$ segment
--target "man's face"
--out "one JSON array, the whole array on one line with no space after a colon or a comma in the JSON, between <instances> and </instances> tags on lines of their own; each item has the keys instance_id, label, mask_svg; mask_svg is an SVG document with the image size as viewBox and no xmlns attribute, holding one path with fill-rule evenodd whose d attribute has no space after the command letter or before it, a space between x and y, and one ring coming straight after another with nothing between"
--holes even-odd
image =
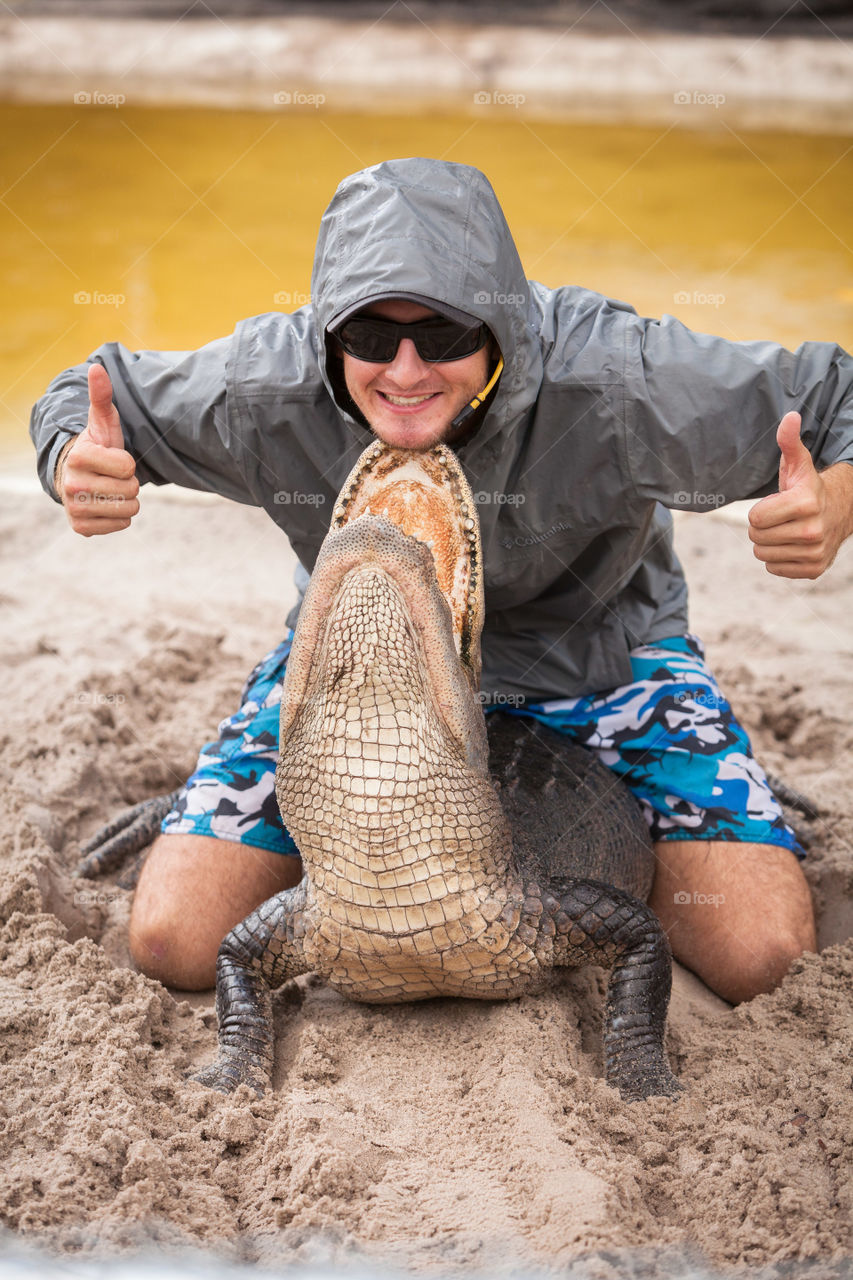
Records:
<instances>
[{"instance_id":1,"label":"man's face","mask_svg":"<svg viewBox=\"0 0 853 1280\"><path fill-rule=\"evenodd\" d=\"M437 443L451 440L454 434L450 425L457 414L487 384L490 353L489 344L471 355L452 362L428 363L421 359L411 339L402 339L392 362L383 364L362 361L343 352L344 374L349 394L378 438L393 447L424 451ZM421 305L403 300L385 300L365 308L365 313L401 323L407 323L431 317L436 313Z\"/></svg>"}]
</instances>

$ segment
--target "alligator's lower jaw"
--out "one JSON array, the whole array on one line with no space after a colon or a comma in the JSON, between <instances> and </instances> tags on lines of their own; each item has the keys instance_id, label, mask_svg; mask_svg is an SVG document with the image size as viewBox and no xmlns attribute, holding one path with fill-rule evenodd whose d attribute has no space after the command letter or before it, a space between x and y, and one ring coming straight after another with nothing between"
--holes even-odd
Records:
<instances>
[{"instance_id":1,"label":"alligator's lower jaw","mask_svg":"<svg viewBox=\"0 0 853 1280\"><path fill-rule=\"evenodd\" d=\"M363 452L344 484L335 505L332 528L339 530L366 513L382 514L400 530L430 547L440 590L448 604L457 652L472 673L475 685L480 681L480 637L484 608L482 562L479 524L473 495L456 456L446 445L437 445L425 453L413 453L376 441Z\"/></svg>"}]
</instances>

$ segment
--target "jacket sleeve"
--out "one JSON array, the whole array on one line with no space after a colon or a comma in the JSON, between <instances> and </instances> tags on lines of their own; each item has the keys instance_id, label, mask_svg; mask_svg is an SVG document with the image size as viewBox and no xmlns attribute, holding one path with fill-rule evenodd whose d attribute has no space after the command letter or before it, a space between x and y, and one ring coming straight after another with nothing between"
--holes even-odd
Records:
<instances>
[{"instance_id":1,"label":"jacket sleeve","mask_svg":"<svg viewBox=\"0 0 853 1280\"><path fill-rule=\"evenodd\" d=\"M779 455L775 434L783 413L794 409L802 415L801 437L820 471L841 460L853 464L853 358L835 344L807 342L793 352L772 342L736 342L691 331L669 315L658 321L632 317L628 319L623 416L628 471L640 499L654 499L671 508L706 510L738 499L757 498L777 490Z\"/></svg>"},{"instance_id":2,"label":"jacket sleeve","mask_svg":"<svg viewBox=\"0 0 853 1280\"><path fill-rule=\"evenodd\" d=\"M107 343L97 349L86 362L68 369L54 379L32 410L30 433L36 448L39 478L46 491L58 501L53 482L57 457L68 438L84 430L88 415L87 368L93 361L102 364L110 375L126 447L136 460L139 482L172 483L216 493L250 505L257 502L245 481L243 446L229 424L227 373L233 338L220 339L192 352L130 351L119 343Z\"/></svg>"}]
</instances>

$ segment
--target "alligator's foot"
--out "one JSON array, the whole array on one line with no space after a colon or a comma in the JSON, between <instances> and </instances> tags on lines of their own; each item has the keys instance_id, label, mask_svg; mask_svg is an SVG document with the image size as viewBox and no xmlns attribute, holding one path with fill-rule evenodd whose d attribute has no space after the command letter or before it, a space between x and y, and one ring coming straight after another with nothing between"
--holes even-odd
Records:
<instances>
[{"instance_id":1,"label":"alligator's foot","mask_svg":"<svg viewBox=\"0 0 853 1280\"><path fill-rule=\"evenodd\" d=\"M588 912L586 927L591 925L599 939L609 934L608 944L615 956L606 999L604 1038L606 1079L626 1101L636 1101L655 1096L677 1097L683 1088L670 1070L664 1046L665 1022L671 987L672 954L668 939L659 921L647 904L611 889L600 898ZM596 916L600 920L604 922L595 927Z\"/></svg>"},{"instance_id":2,"label":"alligator's foot","mask_svg":"<svg viewBox=\"0 0 853 1280\"><path fill-rule=\"evenodd\" d=\"M673 1074L659 1045L651 1044L646 1046L630 1045L621 1052L614 1042L618 1040L618 1027L612 1035L612 1042L607 1047L606 1079L611 1086L617 1088L623 1100L629 1102L642 1101L648 1098L658 1096L676 1098L684 1092L684 1087Z\"/></svg>"},{"instance_id":3,"label":"alligator's foot","mask_svg":"<svg viewBox=\"0 0 853 1280\"><path fill-rule=\"evenodd\" d=\"M773 775L768 774L767 779L770 786L776 796L782 804L801 813L809 820L815 820L820 816L820 812L816 804L801 793L790 787L785 782Z\"/></svg>"},{"instance_id":4,"label":"alligator's foot","mask_svg":"<svg viewBox=\"0 0 853 1280\"><path fill-rule=\"evenodd\" d=\"M216 978L219 1055L215 1062L189 1077L207 1087L231 1094L242 1084L248 1084L260 1097L271 1084L274 1059L274 1028L271 989L310 969L304 958L302 943L302 915L305 904L306 882L303 878L300 884L279 894L263 903L224 938L218 952Z\"/></svg>"},{"instance_id":5,"label":"alligator's foot","mask_svg":"<svg viewBox=\"0 0 853 1280\"><path fill-rule=\"evenodd\" d=\"M162 820L173 807L179 794L177 790L165 795L152 798L125 810L109 823L99 829L81 848L82 857L74 873L75 877L94 878L116 869L131 855L139 853L154 840L159 831Z\"/></svg>"},{"instance_id":6,"label":"alligator's foot","mask_svg":"<svg viewBox=\"0 0 853 1280\"><path fill-rule=\"evenodd\" d=\"M768 773L767 780L776 797L786 810L798 812L811 822L820 818L820 811L817 805L807 797L789 786L782 780ZM810 849L812 842L812 832L791 817L790 813L786 813L785 817L795 836L804 849Z\"/></svg>"},{"instance_id":7,"label":"alligator's foot","mask_svg":"<svg viewBox=\"0 0 853 1280\"><path fill-rule=\"evenodd\" d=\"M247 1085L261 1098L271 1083L271 1073L269 1064L250 1059L245 1055L224 1050L213 1063L189 1075L188 1079L225 1094L232 1094L242 1083Z\"/></svg>"},{"instance_id":8,"label":"alligator's foot","mask_svg":"<svg viewBox=\"0 0 853 1280\"><path fill-rule=\"evenodd\" d=\"M143 867L147 859L149 851L147 847L143 852L137 855L129 867L123 871L116 881L117 887L128 890L135 890Z\"/></svg>"},{"instance_id":9,"label":"alligator's foot","mask_svg":"<svg viewBox=\"0 0 853 1280\"><path fill-rule=\"evenodd\" d=\"M664 1047L665 1022L671 987L672 952L666 935L649 905L612 886L594 880L578 880L560 883L553 880L543 903L555 926L555 964L575 965L592 962L610 968L604 1023L605 1076L608 1084L617 1089L626 1102L657 1096L675 1097L683 1090L669 1068ZM531 885L526 891L534 898Z\"/></svg>"}]
</instances>

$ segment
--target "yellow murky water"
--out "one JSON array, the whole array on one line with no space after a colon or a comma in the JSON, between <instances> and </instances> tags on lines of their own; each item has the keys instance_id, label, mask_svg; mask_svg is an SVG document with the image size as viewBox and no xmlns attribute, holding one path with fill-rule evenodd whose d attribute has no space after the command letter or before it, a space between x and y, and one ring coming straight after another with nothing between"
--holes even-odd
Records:
<instances>
[{"instance_id":1,"label":"yellow murky water","mask_svg":"<svg viewBox=\"0 0 853 1280\"><path fill-rule=\"evenodd\" d=\"M343 175L391 156L424 154L477 165L490 176L513 228L528 275L552 285L576 282L629 301L644 315L672 312L692 326L734 338L770 337L794 346L807 338L836 341L853 349L853 139L735 132L722 122L715 133L459 117L375 117L314 112L288 116L200 110L0 106L0 337L0 446L17 451L23 446L31 403L55 374L109 339L134 347L189 349L227 332L245 315L272 309L292 310L307 300L318 218Z\"/></svg>"}]
</instances>

